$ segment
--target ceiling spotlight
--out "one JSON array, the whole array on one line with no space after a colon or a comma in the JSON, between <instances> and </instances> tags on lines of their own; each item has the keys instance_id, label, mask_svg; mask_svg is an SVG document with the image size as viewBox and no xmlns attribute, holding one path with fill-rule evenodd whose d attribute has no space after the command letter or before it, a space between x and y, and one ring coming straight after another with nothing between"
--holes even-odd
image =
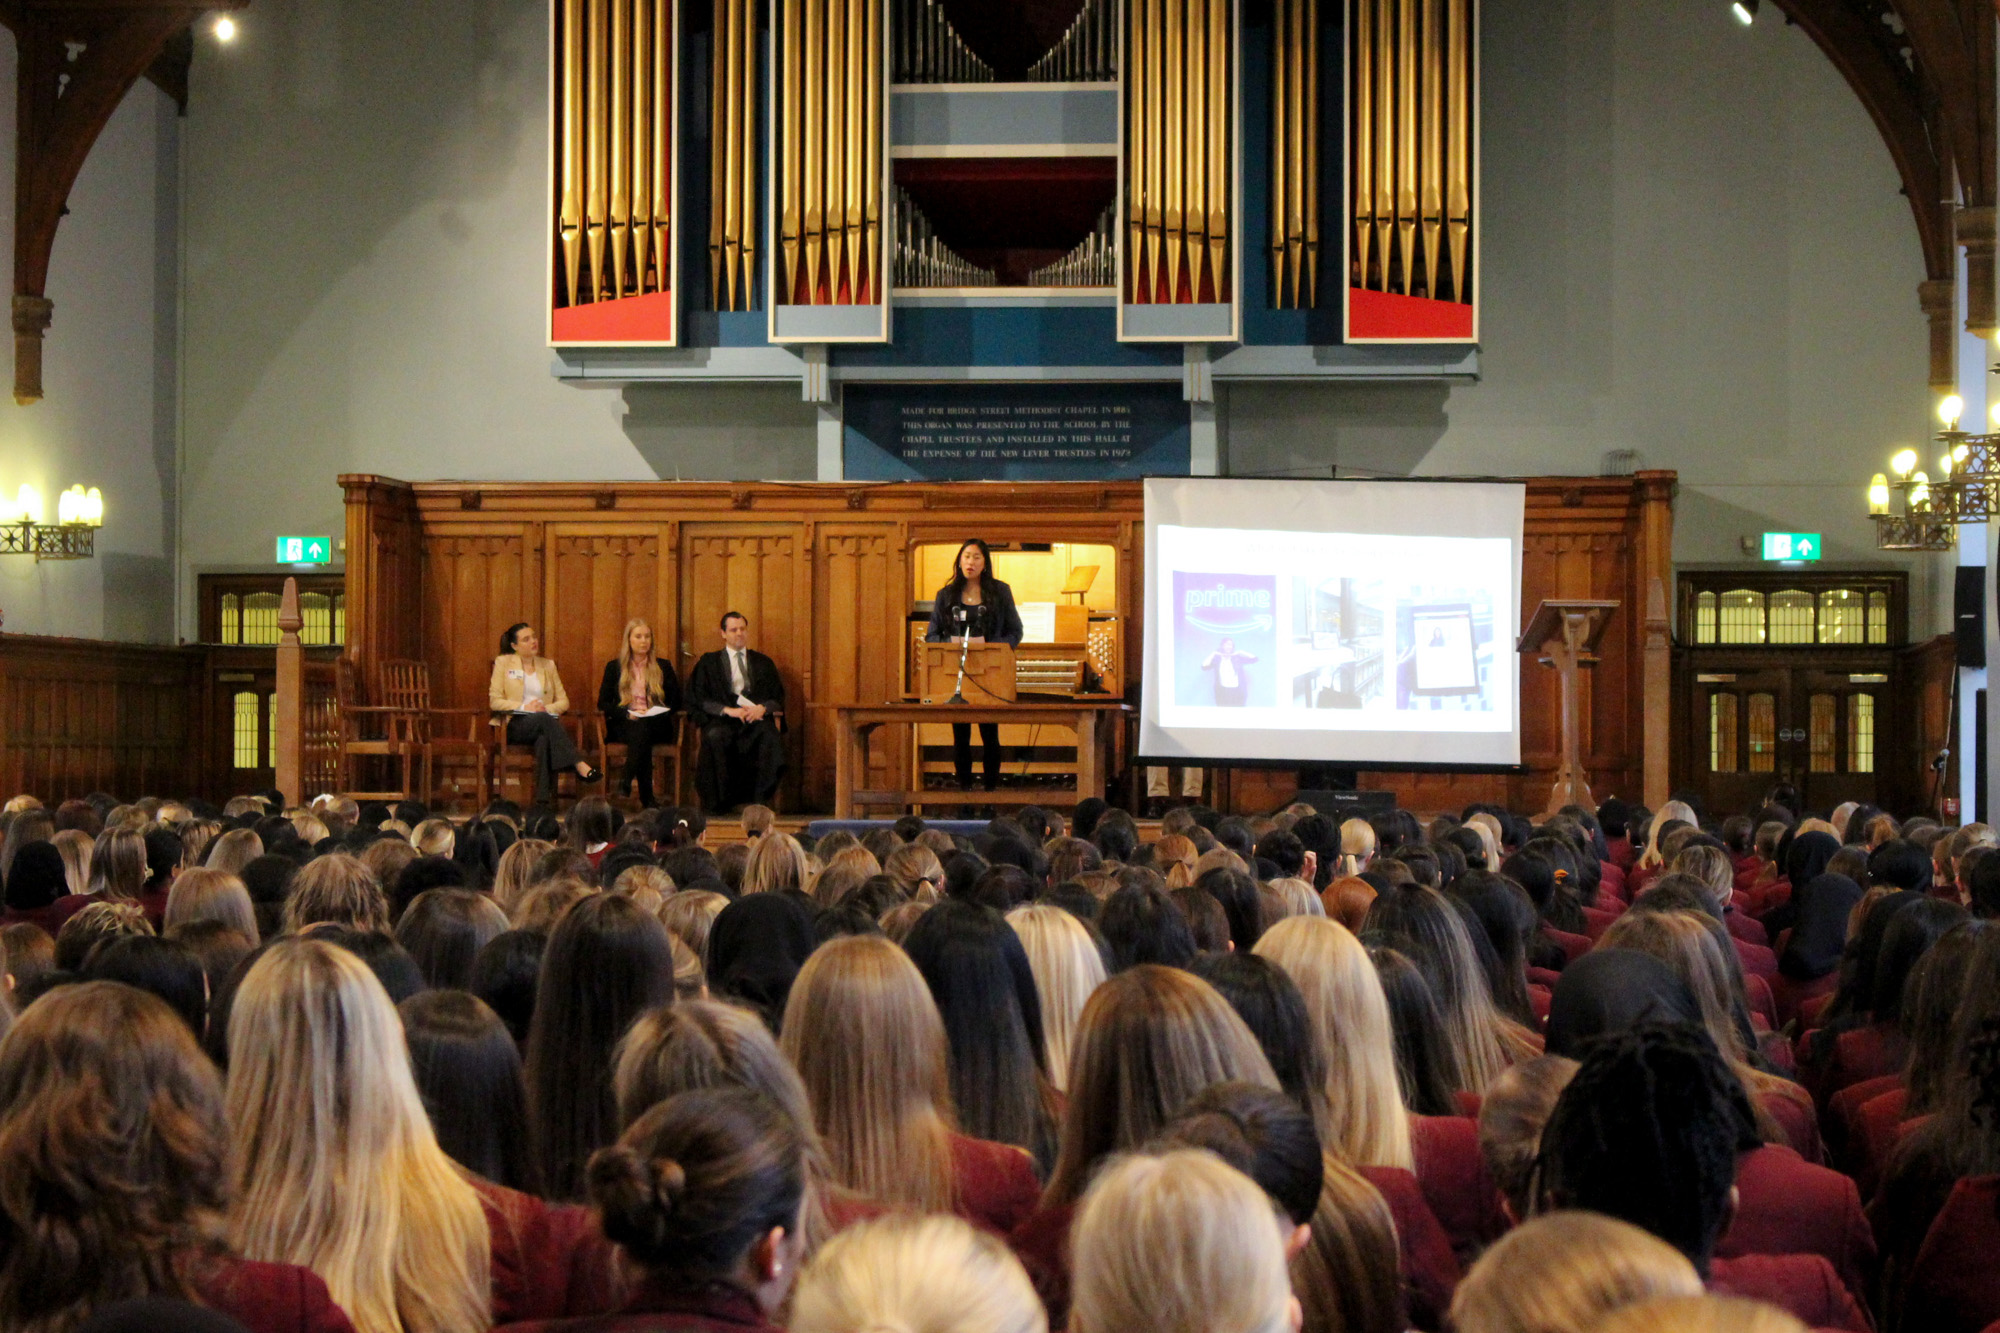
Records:
<instances>
[{"instance_id":1,"label":"ceiling spotlight","mask_svg":"<svg viewBox=\"0 0 2000 1333\"><path fill-rule=\"evenodd\" d=\"M225 14L217 18L212 27L213 34L218 42L226 44L234 40L237 34L237 25L233 18ZM1754 7L1755 0L1750 0Z\"/></svg>"},{"instance_id":2,"label":"ceiling spotlight","mask_svg":"<svg viewBox=\"0 0 2000 1333\"><path fill-rule=\"evenodd\" d=\"M1732 7L1732 13L1740 23L1746 26L1753 24L1758 12L1760 0L1733 0Z\"/></svg>"}]
</instances>

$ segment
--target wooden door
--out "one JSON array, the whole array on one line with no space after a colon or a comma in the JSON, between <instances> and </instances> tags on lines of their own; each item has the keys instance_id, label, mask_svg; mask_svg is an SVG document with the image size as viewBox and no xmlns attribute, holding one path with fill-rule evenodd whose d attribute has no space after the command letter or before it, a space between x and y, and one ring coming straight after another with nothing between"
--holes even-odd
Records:
<instances>
[{"instance_id":1,"label":"wooden door","mask_svg":"<svg viewBox=\"0 0 2000 1333\"><path fill-rule=\"evenodd\" d=\"M701 655L721 648L719 627L722 616L733 610L749 618L749 646L773 658L785 687L788 770L780 798L786 809L801 810L808 730L806 701L811 695L811 615L810 562L804 558L806 535L794 524L699 522L680 525L679 670L684 682Z\"/></svg>"},{"instance_id":2,"label":"wooden door","mask_svg":"<svg viewBox=\"0 0 2000 1333\"><path fill-rule=\"evenodd\" d=\"M1791 779L1786 765L1791 743L1791 671L1781 667L1754 670L1704 671L1695 673L1691 746L1696 788L1703 793L1708 809L1733 812L1757 809L1769 787Z\"/></svg>"},{"instance_id":3,"label":"wooden door","mask_svg":"<svg viewBox=\"0 0 2000 1333\"><path fill-rule=\"evenodd\" d=\"M1795 778L1808 809L1830 808L1847 801L1879 804L1880 794L1877 722L1888 699L1889 673L1855 673L1803 667L1795 670L1792 691L1795 704L1792 728Z\"/></svg>"}]
</instances>

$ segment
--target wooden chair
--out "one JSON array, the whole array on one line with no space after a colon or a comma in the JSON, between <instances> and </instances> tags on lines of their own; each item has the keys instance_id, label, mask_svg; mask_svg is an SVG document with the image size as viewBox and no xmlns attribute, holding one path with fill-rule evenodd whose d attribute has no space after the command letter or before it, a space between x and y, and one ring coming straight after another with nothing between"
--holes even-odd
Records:
<instances>
[{"instance_id":1,"label":"wooden chair","mask_svg":"<svg viewBox=\"0 0 2000 1333\"><path fill-rule=\"evenodd\" d=\"M524 809L532 803L534 779L532 746L522 746L511 743L507 735L508 714L488 713L489 731L486 745L491 764L492 792L495 799L507 799L509 779L514 779L521 792L518 802ZM585 758L591 758L590 719L594 714L582 718L571 712L558 717ZM560 803L566 778L575 793L578 780L573 771L564 769L556 774L555 802ZM595 765L603 772L602 744L600 740Z\"/></svg>"},{"instance_id":2,"label":"wooden chair","mask_svg":"<svg viewBox=\"0 0 2000 1333\"><path fill-rule=\"evenodd\" d=\"M412 752L403 735L399 710L384 705L363 703L353 659L343 654L335 662L335 693L338 722L337 784L341 793L360 801L398 801L407 799L411 791ZM357 780L358 759L388 758L397 760L401 778L399 790L359 790Z\"/></svg>"},{"instance_id":3,"label":"wooden chair","mask_svg":"<svg viewBox=\"0 0 2000 1333\"><path fill-rule=\"evenodd\" d=\"M684 786L689 769L686 755L691 731L699 732L687 726L688 714L684 711L676 711L673 740L668 744L655 746L653 752L656 774L655 793L665 804L686 805ZM595 766L604 774L607 792L619 791L627 747L622 743L608 741L608 726L603 713L592 711L583 724L584 742L581 747L587 755L594 755ZM611 798L614 804L625 804L625 798L621 795ZM636 796L629 803L637 809Z\"/></svg>"},{"instance_id":4,"label":"wooden chair","mask_svg":"<svg viewBox=\"0 0 2000 1333\"><path fill-rule=\"evenodd\" d=\"M435 706L432 701L428 662L411 659L387 659L380 667L381 696L385 705L397 714L402 734L411 757L417 760L421 781L418 798L428 803L436 792L435 767L438 761L466 760L471 769L475 812L487 804L487 761L489 746L479 732L480 719L489 715L485 708L450 708Z\"/></svg>"}]
</instances>

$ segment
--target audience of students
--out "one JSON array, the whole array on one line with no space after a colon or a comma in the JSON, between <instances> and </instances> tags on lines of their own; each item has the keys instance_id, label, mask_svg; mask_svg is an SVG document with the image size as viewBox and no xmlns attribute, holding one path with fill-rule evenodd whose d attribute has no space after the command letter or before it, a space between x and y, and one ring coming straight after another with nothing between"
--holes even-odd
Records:
<instances>
[{"instance_id":1,"label":"audience of students","mask_svg":"<svg viewBox=\"0 0 2000 1333\"><path fill-rule=\"evenodd\" d=\"M1301 806L1254 818L1181 807L1156 832L1088 801L1071 823L1032 807L961 838L912 820L813 840L753 806L741 841L717 839L697 810L619 812L591 797L561 821L499 803L473 820L330 798L290 811L261 795L212 806L103 798L0 811L0 1327L50 1333L199 1307L257 1332L472 1333L502 1325L585 1330L1183 1330L1351 1333L1844 1328L1979 1329L2000 1318L2000 1119L2000 860L1991 829L1898 821L1868 806L1800 819L1796 791L1775 791L1762 811L1716 823L1688 804L1567 809L1537 825L1492 805L1422 822L1405 812L1339 824Z\"/></svg>"}]
</instances>

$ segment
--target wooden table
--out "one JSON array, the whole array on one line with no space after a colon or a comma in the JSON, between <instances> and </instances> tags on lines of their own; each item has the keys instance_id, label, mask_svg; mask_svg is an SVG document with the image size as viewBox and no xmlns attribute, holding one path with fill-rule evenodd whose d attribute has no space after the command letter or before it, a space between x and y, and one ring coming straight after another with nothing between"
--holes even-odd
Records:
<instances>
[{"instance_id":1,"label":"wooden table","mask_svg":"<svg viewBox=\"0 0 2000 1333\"><path fill-rule=\"evenodd\" d=\"M1116 737L1117 727L1104 723L1121 720L1131 707L1118 697L1065 702L1027 702L999 705L902 702L874 705L836 704L836 819L854 819L856 807L894 806L901 812L928 806L1073 804L1087 796L1101 796L1108 766L1103 753ZM924 790L919 769L916 788L856 790L857 783L865 779L867 735L885 725L917 726L925 724L980 723L1062 726L1074 731L1078 740L1074 787L992 791Z\"/></svg>"}]
</instances>

